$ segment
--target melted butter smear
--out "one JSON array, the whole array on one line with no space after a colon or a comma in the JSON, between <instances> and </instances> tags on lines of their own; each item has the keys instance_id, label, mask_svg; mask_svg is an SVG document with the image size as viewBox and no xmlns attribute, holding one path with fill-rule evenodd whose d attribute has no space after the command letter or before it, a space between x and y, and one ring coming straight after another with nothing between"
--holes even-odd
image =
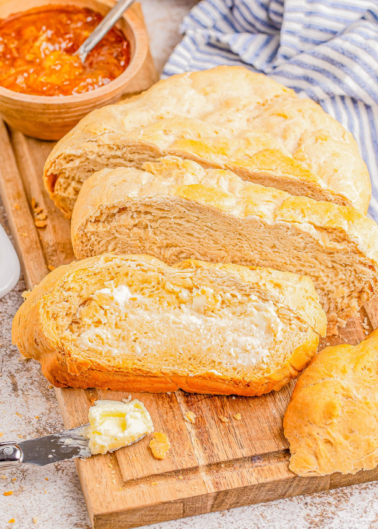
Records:
<instances>
[{"instance_id":1,"label":"melted butter smear","mask_svg":"<svg viewBox=\"0 0 378 529\"><path fill-rule=\"evenodd\" d=\"M26 94L44 96L66 96L88 92L104 86L122 74L130 62L130 49L129 44L122 32L115 27L100 41L88 56L84 64L74 54L104 17L90 9L71 6L47 6L42 9L32 10L14 15L0 22L0 85L10 90Z\"/></svg>"}]
</instances>

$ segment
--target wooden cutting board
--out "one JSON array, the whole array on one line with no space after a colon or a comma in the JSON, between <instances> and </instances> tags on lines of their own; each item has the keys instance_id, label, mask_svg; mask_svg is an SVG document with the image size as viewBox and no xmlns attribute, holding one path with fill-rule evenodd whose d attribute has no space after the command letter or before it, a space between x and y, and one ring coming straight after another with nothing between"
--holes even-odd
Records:
<instances>
[{"instance_id":1,"label":"wooden cutting board","mask_svg":"<svg viewBox=\"0 0 378 529\"><path fill-rule=\"evenodd\" d=\"M148 448L149 438L113 454L96 456L84 461L75 460L93 527L97 529L125 529L249 504L269 501L378 479L378 469L345 476L338 474L321 478L300 478L291 473L288 467L289 454L288 444L283 434L282 421L294 384L294 382L279 391L257 398L229 397L189 394L180 391L169 394L132 394L132 398L137 398L144 402L152 417L156 431L166 432L170 438L171 450L168 457L162 461L154 460ZM70 224L53 205L42 185L43 165L54 144L26 137L14 130L9 130L0 120L0 190L28 288L33 288L49 271L48 267L69 263L74 259L70 239ZM124 399L130 394L109 391L65 389L56 391L65 426L70 429L88 422L88 409L96 399ZM372 330L378 326L378 302L372 301L361 310L360 317L349 321L341 336L323 341L321 348L327 343L359 343ZM156 79L156 72L150 56L138 80L130 90L134 92L149 87ZM47 226L38 230L34 224L31 204L33 199L48 213ZM195 424L184 421L184 413L192 410L197 416ZM220 415L229 419L226 423L219 420ZM239 412L242 418L239 422L234 417Z\"/></svg>"}]
</instances>

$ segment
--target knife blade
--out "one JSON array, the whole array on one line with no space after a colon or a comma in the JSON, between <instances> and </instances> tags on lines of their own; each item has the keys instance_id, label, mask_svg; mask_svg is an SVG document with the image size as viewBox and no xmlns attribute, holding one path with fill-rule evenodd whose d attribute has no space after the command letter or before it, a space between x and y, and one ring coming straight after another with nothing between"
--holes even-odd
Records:
<instances>
[{"instance_id":1,"label":"knife blade","mask_svg":"<svg viewBox=\"0 0 378 529\"><path fill-rule=\"evenodd\" d=\"M89 440L83 437L83 428L89 425L85 425L79 427L42 437L18 442L0 442L0 468L15 467L21 464L28 464L40 466L44 466L56 462L79 457L82 458L90 457Z\"/></svg>"}]
</instances>

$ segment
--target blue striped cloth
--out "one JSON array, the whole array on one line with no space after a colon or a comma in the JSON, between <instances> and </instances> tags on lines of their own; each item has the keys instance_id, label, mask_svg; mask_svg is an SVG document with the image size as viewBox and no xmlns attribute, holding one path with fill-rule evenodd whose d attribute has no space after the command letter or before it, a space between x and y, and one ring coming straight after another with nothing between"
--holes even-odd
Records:
<instances>
[{"instance_id":1,"label":"blue striped cloth","mask_svg":"<svg viewBox=\"0 0 378 529\"><path fill-rule=\"evenodd\" d=\"M243 65L254 71L258 71L293 89L302 97L308 97L316 101L354 135L372 177L373 195L368 215L378 222L378 12L378 0L237 0L202 0L185 18L180 29L184 36L183 40L175 49L164 69L163 77L183 72L207 69L221 64Z\"/></svg>"}]
</instances>

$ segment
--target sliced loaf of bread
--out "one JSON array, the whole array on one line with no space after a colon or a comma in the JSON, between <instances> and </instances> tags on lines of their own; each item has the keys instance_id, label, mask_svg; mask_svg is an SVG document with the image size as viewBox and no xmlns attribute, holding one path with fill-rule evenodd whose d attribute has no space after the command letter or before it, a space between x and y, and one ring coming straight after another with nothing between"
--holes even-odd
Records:
<instances>
[{"instance_id":1,"label":"sliced loaf of bread","mask_svg":"<svg viewBox=\"0 0 378 529\"><path fill-rule=\"evenodd\" d=\"M75 255L79 259L111 251L119 253L145 253L156 257L171 265L188 258L214 262L268 267L312 277L329 322L328 333L334 333L366 302L378 292L378 228L376 224L352 208L302 197L294 197L284 192L247 182L229 171L204 168L195 162L168 156L160 161L145 163L142 170L121 168L100 171L87 180L83 186L74 210L72 222L72 239Z\"/></svg>"},{"instance_id":2,"label":"sliced loaf of bread","mask_svg":"<svg viewBox=\"0 0 378 529\"><path fill-rule=\"evenodd\" d=\"M104 168L129 167L141 168L143 162L155 160L168 154L197 161L206 167L230 169L246 180L280 189L293 195L304 196L341 205L351 205L366 214L371 194L371 185L366 165L360 155L356 141L340 124L313 101L299 98L293 91L271 79L242 67L221 66L210 70L173 76L156 84L139 96L93 111L56 145L45 164L45 185L56 205L69 217L83 182L93 173Z\"/></svg>"}]
</instances>

